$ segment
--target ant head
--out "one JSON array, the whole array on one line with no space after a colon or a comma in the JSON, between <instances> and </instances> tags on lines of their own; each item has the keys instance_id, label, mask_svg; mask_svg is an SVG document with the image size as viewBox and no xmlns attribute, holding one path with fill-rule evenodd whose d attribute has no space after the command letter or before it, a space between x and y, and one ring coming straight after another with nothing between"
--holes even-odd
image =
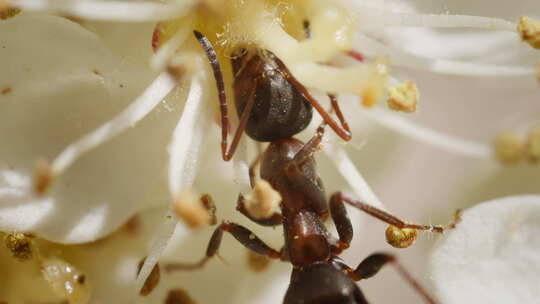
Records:
<instances>
[{"instance_id":1,"label":"ant head","mask_svg":"<svg viewBox=\"0 0 540 304\"><path fill-rule=\"evenodd\" d=\"M324 263L319 263L300 268L294 270L292 279L283 302L285 304L322 304L326 303L341 304L366 304L368 303L354 281L342 272L330 264Z\"/></svg>"}]
</instances>

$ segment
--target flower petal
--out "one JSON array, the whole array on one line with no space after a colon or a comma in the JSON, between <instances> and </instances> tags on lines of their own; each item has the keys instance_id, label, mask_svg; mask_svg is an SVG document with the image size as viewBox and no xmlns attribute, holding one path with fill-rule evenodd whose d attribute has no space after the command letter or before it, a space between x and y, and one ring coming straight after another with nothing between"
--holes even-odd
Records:
<instances>
[{"instance_id":1,"label":"flower petal","mask_svg":"<svg viewBox=\"0 0 540 304\"><path fill-rule=\"evenodd\" d=\"M446 304L475 302L504 303L536 303L540 295L537 282L540 275L540 257L537 253L540 249L540 196L516 196L498 199L480 204L466 211L463 215L462 222L442 240L432 253L431 267L436 289L441 301Z\"/></svg>"},{"instance_id":2,"label":"flower petal","mask_svg":"<svg viewBox=\"0 0 540 304\"><path fill-rule=\"evenodd\" d=\"M116 115L139 94L144 90L152 75L146 70L123 64L103 43L97 36L67 19L50 16L25 14L5 21L0 28L2 39L0 50L3 70L10 72L0 74L0 85L12 88L9 93L0 96L0 136L3 148L0 152L0 231L24 230L57 242L72 243L92 241L112 231L138 210L152 204L168 202L164 172L166 165L166 146L179 114L182 91L173 95L174 103L163 103L141 124L116 139L101 146L84 156L57 179L48 197L38 198L33 193L31 176L38 158L51 159L82 135L96 128Z\"/></svg>"}]
</instances>

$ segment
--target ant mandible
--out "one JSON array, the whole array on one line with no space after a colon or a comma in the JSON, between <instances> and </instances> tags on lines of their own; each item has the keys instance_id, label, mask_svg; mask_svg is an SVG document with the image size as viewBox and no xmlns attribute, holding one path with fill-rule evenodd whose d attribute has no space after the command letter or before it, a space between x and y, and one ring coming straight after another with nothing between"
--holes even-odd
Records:
<instances>
[{"instance_id":1,"label":"ant mandible","mask_svg":"<svg viewBox=\"0 0 540 304\"><path fill-rule=\"evenodd\" d=\"M455 224L444 226L434 226L410 224L384 211L362 202L353 200L338 192L332 195L327 205L323 186L317 172L313 154L318 148L324 132L324 124L317 129L317 133L306 145L294 138L282 139L271 143L261 157L260 176L271 184L281 195L280 211L265 219L256 219L249 215L245 208L243 195L239 196L237 209L253 221L264 226L283 225L285 244L281 250L272 249L247 228L233 222L224 222L216 228L208 244L206 255L198 262L190 264L176 263L167 265L165 270L194 270L202 267L218 252L224 231L229 233L248 249L266 257L291 262L293 268L289 286L282 304L364 304L368 303L355 281L372 277L387 263L394 265L398 271L415 290L430 304L437 303L406 270L398 262L394 255L383 253L375 253L363 260L356 269L349 268L338 256L343 250L348 248L353 236L353 230L344 203L351 205L399 229L415 231L424 230L442 233L446 228L453 228ZM340 238L336 239L328 232L323 223L330 213Z\"/></svg>"},{"instance_id":2,"label":"ant mandible","mask_svg":"<svg viewBox=\"0 0 540 304\"><path fill-rule=\"evenodd\" d=\"M339 119L341 127L337 123L323 107L289 71L282 61L270 51L258 48L249 49L239 48L232 56L231 61L234 77L233 85L236 109L240 119L230 147L228 147L229 118L223 77L217 55L210 41L200 32L194 30L194 35L204 49L212 68L217 85L221 117L222 139L221 144L222 156L225 161L230 160L234 154L244 130L253 139L260 142L271 142L281 139L289 138L305 129L312 120L312 108L314 107L328 125L343 139L347 141L351 139L350 130L344 118L334 95L329 94L332 107Z\"/></svg>"}]
</instances>

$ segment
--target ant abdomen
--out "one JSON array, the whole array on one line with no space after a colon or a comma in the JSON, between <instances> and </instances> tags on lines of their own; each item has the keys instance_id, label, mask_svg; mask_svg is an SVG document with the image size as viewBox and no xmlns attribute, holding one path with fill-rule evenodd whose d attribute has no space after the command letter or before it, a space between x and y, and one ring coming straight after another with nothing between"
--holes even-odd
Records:
<instances>
[{"instance_id":1,"label":"ant abdomen","mask_svg":"<svg viewBox=\"0 0 540 304\"><path fill-rule=\"evenodd\" d=\"M326 304L330 303L335 304L366 304L368 303L361 291L353 280L341 271L335 268L332 264L324 263L318 263L293 270L290 284L284 299L283 304Z\"/></svg>"}]
</instances>

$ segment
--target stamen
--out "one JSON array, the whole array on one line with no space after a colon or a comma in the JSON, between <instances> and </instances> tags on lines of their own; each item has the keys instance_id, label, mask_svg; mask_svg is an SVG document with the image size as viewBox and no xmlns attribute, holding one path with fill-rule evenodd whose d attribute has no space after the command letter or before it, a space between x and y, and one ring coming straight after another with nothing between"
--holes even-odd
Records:
<instances>
[{"instance_id":1,"label":"stamen","mask_svg":"<svg viewBox=\"0 0 540 304\"><path fill-rule=\"evenodd\" d=\"M540 49L540 22L532 19L528 17L521 17L518 25L517 30L523 40L533 47L533 48Z\"/></svg>"},{"instance_id":2,"label":"stamen","mask_svg":"<svg viewBox=\"0 0 540 304\"><path fill-rule=\"evenodd\" d=\"M419 97L419 93L415 83L408 81L398 86L388 88L389 99L387 101L390 109L397 111L403 111L401 112L411 113L415 112Z\"/></svg>"},{"instance_id":3,"label":"stamen","mask_svg":"<svg viewBox=\"0 0 540 304\"><path fill-rule=\"evenodd\" d=\"M489 159L492 154L489 145L463 139L454 137L428 128L417 124L399 115L375 108L370 110L364 110L363 113L369 118L385 127L395 131L401 134L441 149L445 151L471 157Z\"/></svg>"},{"instance_id":4,"label":"stamen","mask_svg":"<svg viewBox=\"0 0 540 304\"><path fill-rule=\"evenodd\" d=\"M439 59L433 59L416 56L385 45L375 40L364 35L357 35L358 46L361 46L362 53L369 56L388 56L391 64L396 66L427 70L436 73L455 75L472 76L491 76L496 77L507 76L525 76L537 74L536 69L531 67L509 66L505 66L467 62L462 61Z\"/></svg>"},{"instance_id":5,"label":"stamen","mask_svg":"<svg viewBox=\"0 0 540 304\"><path fill-rule=\"evenodd\" d=\"M525 155L525 142L523 138L510 131L506 131L501 133L497 135L494 145L495 155L500 162L506 165L509 165L517 163L524 159Z\"/></svg>"},{"instance_id":6,"label":"stamen","mask_svg":"<svg viewBox=\"0 0 540 304\"><path fill-rule=\"evenodd\" d=\"M205 98L203 98L201 79L201 75L195 75L191 84L190 89L182 115L174 131L170 146L169 183L169 189L173 199L179 196L181 192L187 187L192 184L195 177L199 150L208 123L206 121L207 108Z\"/></svg>"},{"instance_id":7,"label":"stamen","mask_svg":"<svg viewBox=\"0 0 540 304\"><path fill-rule=\"evenodd\" d=\"M393 12L364 5L356 5L355 9L363 26L368 27L390 26L413 27L448 28L471 28L510 31L515 31L515 23L505 20L497 18L475 16L463 15L435 14L418 14Z\"/></svg>"},{"instance_id":8,"label":"stamen","mask_svg":"<svg viewBox=\"0 0 540 304\"><path fill-rule=\"evenodd\" d=\"M0 0L0 20L5 20L13 17L19 14L21 11L20 9L12 6L10 0ZM2 92L3 94L10 93L6 91L10 91L7 89L4 89Z\"/></svg>"},{"instance_id":9,"label":"stamen","mask_svg":"<svg viewBox=\"0 0 540 304\"><path fill-rule=\"evenodd\" d=\"M51 167L52 177L57 176L65 170L79 157L90 150L100 145L129 128L133 126L147 115L153 108L157 106L176 85L175 79L169 75L169 73L164 72L158 76L142 94L122 112L111 120L105 123L95 130L81 138L67 147L53 162Z\"/></svg>"},{"instance_id":10,"label":"stamen","mask_svg":"<svg viewBox=\"0 0 540 304\"><path fill-rule=\"evenodd\" d=\"M201 142L201 138L200 134L204 134L204 129L208 124L203 110L208 108L203 97L202 82L199 75L195 75L192 81L189 93L184 110L174 133L171 145L171 163L169 167L169 187L174 199L182 189L191 186L194 180L197 157ZM170 209L164 216L167 221L163 224L152 243L151 249L134 284L134 295L138 293L143 286L155 265L163 253L173 235L177 222ZM185 139L189 137L189 141Z\"/></svg>"},{"instance_id":11,"label":"stamen","mask_svg":"<svg viewBox=\"0 0 540 304\"><path fill-rule=\"evenodd\" d=\"M344 50L338 47L334 47L333 52L325 52L324 55L311 52L305 48L313 47L309 44L301 44L285 32L281 26L263 17L259 22L253 21L254 30L257 34L253 39L256 44L261 47L269 50L278 56L285 64L294 76L303 84L307 87L316 88L325 92L330 92L334 93L343 92L347 92L362 95L364 91L378 86L378 84L385 81L385 75L380 74L380 69L374 64L370 63L356 64L350 67L342 68L338 68L326 65L315 63L320 61L323 62L331 55L335 55L340 53Z\"/></svg>"},{"instance_id":12,"label":"stamen","mask_svg":"<svg viewBox=\"0 0 540 304\"><path fill-rule=\"evenodd\" d=\"M386 210L383 204L375 194L361 174L357 169L345 150L334 144L328 143L324 148L324 152L328 155L329 159L333 162L337 169L346 180L360 200L380 209Z\"/></svg>"},{"instance_id":13,"label":"stamen","mask_svg":"<svg viewBox=\"0 0 540 304\"><path fill-rule=\"evenodd\" d=\"M258 180L254 187L252 192L248 193L245 197L245 204L246 210L249 214L251 216L256 219L263 219L270 218L274 213L279 212L279 206L282 200L281 196L267 181L263 180Z\"/></svg>"},{"instance_id":14,"label":"stamen","mask_svg":"<svg viewBox=\"0 0 540 304\"><path fill-rule=\"evenodd\" d=\"M192 0L173 1L171 4L164 4L152 1L139 2L129 1L100 1L90 0L84 1L62 0L11 0L14 6L29 11L50 11L73 17L87 19L132 22L155 21L167 20L181 17L189 11L196 1Z\"/></svg>"},{"instance_id":15,"label":"stamen","mask_svg":"<svg viewBox=\"0 0 540 304\"><path fill-rule=\"evenodd\" d=\"M182 191L174 201L173 204L174 211L177 217L183 220L190 228L194 229L199 228L210 225L212 220L212 216L209 210L204 206L200 196L196 194L194 190L190 188L187 188L183 191Z\"/></svg>"},{"instance_id":16,"label":"stamen","mask_svg":"<svg viewBox=\"0 0 540 304\"><path fill-rule=\"evenodd\" d=\"M186 27L177 31L171 39L170 39L164 44L158 48L155 54L151 59L151 66L156 70L162 70L167 64L167 63L187 37L191 27L187 24Z\"/></svg>"},{"instance_id":17,"label":"stamen","mask_svg":"<svg viewBox=\"0 0 540 304\"><path fill-rule=\"evenodd\" d=\"M241 193L246 193L251 190L249 172L249 167L247 159L248 159L247 152L247 146L245 137L244 135L241 139L236 152L233 159L234 173L234 181L238 188Z\"/></svg>"}]
</instances>

